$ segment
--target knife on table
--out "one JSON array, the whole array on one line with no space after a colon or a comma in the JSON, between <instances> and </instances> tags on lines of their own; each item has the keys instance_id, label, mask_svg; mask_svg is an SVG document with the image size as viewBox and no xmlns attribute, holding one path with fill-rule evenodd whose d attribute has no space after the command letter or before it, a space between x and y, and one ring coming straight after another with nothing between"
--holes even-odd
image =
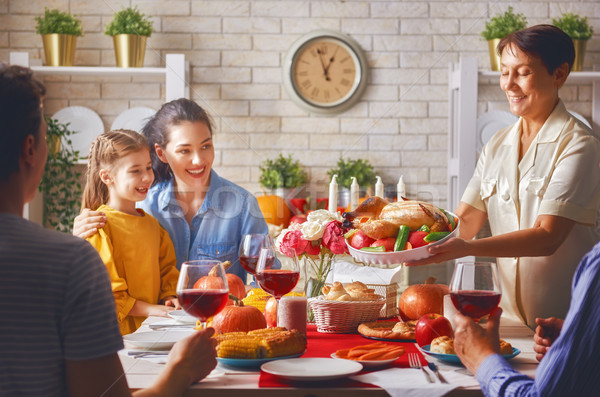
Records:
<instances>
[{"instance_id":1,"label":"knife on table","mask_svg":"<svg viewBox=\"0 0 600 397\"><path fill-rule=\"evenodd\" d=\"M428 366L436 375L441 382L447 384L448 382L442 375L439 371L435 363L431 362L428 362Z\"/></svg>"}]
</instances>

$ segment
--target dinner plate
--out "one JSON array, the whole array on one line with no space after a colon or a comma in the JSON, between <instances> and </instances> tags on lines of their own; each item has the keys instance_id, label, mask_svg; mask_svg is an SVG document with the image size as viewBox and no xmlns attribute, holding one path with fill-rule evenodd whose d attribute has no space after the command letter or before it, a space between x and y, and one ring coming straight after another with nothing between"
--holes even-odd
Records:
<instances>
[{"instance_id":1,"label":"dinner plate","mask_svg":"<svg viewBox=\"0 0 600 397\"><path fill-rule=\"evenodd\" d=\"M135 131L141 133L142 129L149 119L156 113L153 109L146 107L136 107L125 110L116 117L111 126L111 130L120 129L126 129Z\"/></svg>"},{"instance_id":2,"label":"dinner plate","mask_svg":"<svg viewBox=\"0 0 600 397\"><path fill-rule=\"evenodd\" d=\"M424 259L432 255L428 251L428 246L439 244L455 236L459 228L459 224L457 224L454 230L444 238L425 246L402 251L388 252L371 252L358 250L354 248L346 241L349 252L352 257L358 261L368 264L385 264L383 265L399 264L412 261ZM449 211L444 211L457 219L459 218L453 213Z\"/></svg>"},{"instance_id":3,"label":"dinner plate","mask_svg":"<svg viewBox=\"0 0 600 397\"><path fill-rule=\"evenodd\" d=\"M98 114L91 109L81 106L71 106L60 110L52 116L52 119L56 119L59 123L64 124L69 123L68 129L76 132L67 138L71 140L73 149L79 151L80 158L88 158L90 147L92 142L96 136L104 133L104 126L102 120Z\"/></svg>"},{"instance_id":4,"label":"dinner plate","mask_svg":"<svg viewBox=\"0 0 600 397\"><path fill-rule=\"evenodd\" d=\"M518 119L518 117L507 111L493 110L483 114L478 117L476 122L477 136L477 149L480 153L483 147L496 132L515 123Z\"/></svg>"},{"instance_id":5,"label":"dinner plate","mask_svg":"<svg viewBox=\"0 0 600 397\"><path fill-rule=\"evenodd\" d=\"M168 312L168 316L177 321L177 322L189 324L196 324L197 320L195 317L191 316L183 310L179 309L181 310L175 310Z\"/></svg>"},{"instance_id":6,"label":"dinner plate","mask_svg":"<svg viewBox=\"0 0 600 397\"><path fill-rule=\"evenodd\" d=\"M150 350L168 350L178 341L198 331L192 330L167 330L165 331L138 332L122 336L126 343L135 347Z\"/></svg>"},{"instance_id":7,"label":"dinner plate","mask_svg":"<svg viewBox=\"0 0 600 397\"><path fill-rule=\"evenodd\" d=\"M392 359L382 360L353 360L345 358L338 357L335 352L330 355L333 359L343 360L360 363L363 367L365 369L380 367L391 364L392 363L397 360L400 356Z\"/></svg>"},{"instance_id":8,"label":"dinner plate","mask_svg":"<svg viewBox=\"0 0 600 397\"><path fill-rule=\"evenodd\" d=\"M460 360L457 355L453 354L447 354L432 352L430 350L430 345L426 345L419 347L421 351L431 356L450 363L455 363L462 364ZM503 355L504 358L508 360L513 358L519 354L520 354L520 350L513 347L513 352L508 355Z\"/></svg>"},{"instance_id":9,"label":"dinner plate","mask_svg":"<svg viewBox=\"0 0 600 397\"><path fill-rule=\"evenodd\" d=\"M288 359L300 357L304 352L293 355L285 356L271 358L251 359L227 358L217 357L217 361L221 364L233 367L250 368L255 368L259 367L263 364L276 360Z\"/></svg>"},{"instance_id":10,"label":"dinner plate","mask_svg":"<svg viewBox=\"0 0 600 397\"><path fill-rule=\"evenodd\" d=\"M361 371L363 367L360 363L349 360L336 359L330 358L295 358L291 359L272 361L261 365L261 371L290 380L299 381L324 381L342 378L353 375Z\"/></svg>"}]
</instances>

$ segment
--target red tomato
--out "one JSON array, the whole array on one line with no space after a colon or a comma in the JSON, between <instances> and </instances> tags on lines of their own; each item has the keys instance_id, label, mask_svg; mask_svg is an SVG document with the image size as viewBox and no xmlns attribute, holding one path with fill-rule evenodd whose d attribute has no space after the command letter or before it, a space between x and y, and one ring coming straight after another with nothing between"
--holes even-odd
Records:
<instances>
[{"instance_id":1,"label":"red tomato","mask_svg":"<svg viewBox=\"0 0 600 397\"><path fill-rule=\"evenodd\" d=\"M374 241L370 246L372 247L383 246L385 247L385 251L388 252L393 252L396 238L394 237L388 237L390 238L386 238Z\"/></svg>"},{"instance_id":2,"label":"red tomato","mask_svg":"<svg viewBox=\"0 0 600 397\"><path fill-rule=\"evenodd\" d=\"M369 237L363 232L361 230L357 230L351 237L350 240L350 244L353 248L357 249L361 249L361 248L370 246L372 242L376 241L375 240Z\"/></svg>"},{"instance_id":3,"label":"red tomato","mask_svg":"<svg viewBox=\"0 0 600 397\"><path fill-rule=\"evenodd\" d=\"M428 243L423 240L424 238L428 233L424 231L414 231L409 234L408 242L412 245L412 248L416 248L427 245Z\"/></svg>"}]
</instances>

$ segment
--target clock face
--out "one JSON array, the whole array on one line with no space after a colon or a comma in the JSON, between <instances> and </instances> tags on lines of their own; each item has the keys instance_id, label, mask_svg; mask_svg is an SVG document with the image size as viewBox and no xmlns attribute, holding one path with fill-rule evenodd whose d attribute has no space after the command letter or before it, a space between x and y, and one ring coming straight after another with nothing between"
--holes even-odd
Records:
<instances>
[{"instance_id":1,"label":"clock face","mask_svg":"<svg viewBox=\"0 0 600 397\"><path fill-rule=\"evenodd\" d=\"M346 101L357 91L361 78L361 64L355 52L345 43L335 38L324 37L308 41L298 49L292 62L291 73L292 84L297 94L305 101L311 105L323 107L334 107Z\"/></svg>"}]
</instances>

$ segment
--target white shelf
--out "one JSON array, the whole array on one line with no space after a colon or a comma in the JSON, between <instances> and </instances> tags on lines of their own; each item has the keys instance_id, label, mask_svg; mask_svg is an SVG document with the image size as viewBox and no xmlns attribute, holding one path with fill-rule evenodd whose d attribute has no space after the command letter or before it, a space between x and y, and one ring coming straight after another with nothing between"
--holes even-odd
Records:
<instances>
[{"instance_id":1,"label":"white shelf","mask_svg":"<svg viewBox=\"0 0 600 397\"><path fill-rule=\"evenodd\" d=\"M113 67L108 67L66 66L32 66L30 67L34 72L46 75L82 75L105 76L135 76L139 75L154 76L165 76L167 69L158 67L127 68Z\"/></svg>"},{"instance_id":2,"label":"white shelf","mask_svg":"<svg viewBox=\"0 0 600 397\"><path fill-rule=\"evenodd\" d=\"M165 67L148 67L134 68L78 66L62 66L58 67L48 66L39 66L31 65L28 52L10 52L10 63L31 68L36 73L43 75L61 75L110 76L156 76L165 78L165 101L168 102L172 100L184 97L189 99L189 86L188 84L190 67L189 62L185 62L185 54L167 54L165 58Z\"/></svg>"}]
</instances>

